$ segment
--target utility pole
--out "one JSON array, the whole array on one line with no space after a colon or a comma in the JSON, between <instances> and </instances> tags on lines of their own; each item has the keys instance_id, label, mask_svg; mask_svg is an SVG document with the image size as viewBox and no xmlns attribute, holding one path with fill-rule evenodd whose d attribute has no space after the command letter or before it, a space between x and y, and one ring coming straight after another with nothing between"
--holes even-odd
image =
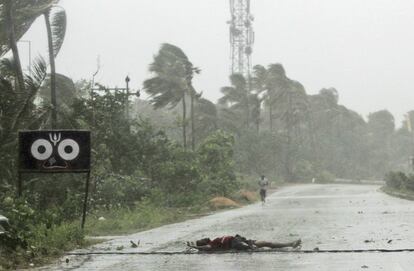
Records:
<instances>
[{"instance_id":1,"label":"utility pole","mask_svg":"<svg viewBox=\"0 0 414 271\"><path fill-rule=\"evenodd\" d=\"M129 85L130 79L128 75L125 79L126 85L126 117L128 121L129 119Z\"/></svg>"}]
</instances>

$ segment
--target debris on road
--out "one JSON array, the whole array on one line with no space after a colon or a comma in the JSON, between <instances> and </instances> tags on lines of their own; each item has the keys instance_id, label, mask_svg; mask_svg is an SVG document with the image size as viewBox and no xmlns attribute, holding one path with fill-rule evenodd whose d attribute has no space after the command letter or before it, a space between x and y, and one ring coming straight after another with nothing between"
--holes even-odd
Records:
<instances>
[{"instance_id":1,"label":"debris on road","mask_svg":"<svg viewBox=\"0 0 414 271\"><path fill-rule=\"evenodd\" d=\"M139 239L137 243L136 243L131 240L130 241L132 249L133 248L137 248L139 246L140 242L140 241Z\"/></svg>"}]
</instances>

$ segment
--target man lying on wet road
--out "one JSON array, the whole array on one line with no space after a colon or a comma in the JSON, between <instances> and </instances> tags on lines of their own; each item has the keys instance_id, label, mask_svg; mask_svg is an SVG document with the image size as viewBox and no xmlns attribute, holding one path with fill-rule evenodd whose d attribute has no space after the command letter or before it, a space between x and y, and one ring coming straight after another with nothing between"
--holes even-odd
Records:
<instances>
[{"instance_id":1,"label":"man lying on wet road","mask_svg":"<svg viewBox=\"0 0 414 271\"><path fill-rule=\"evenodd\" d=\"M264 247L271 248L284 248L288 247L297 248L301 246L301 239L292 242L286 243L281 243L264 241L250 240L237 234L234 236L225 236L216 238L212 240L209 238L200 239L195 242L187 242L187 245L200 251L212 251L235 250L251 250Z\"/></svg>"}]
</instances>

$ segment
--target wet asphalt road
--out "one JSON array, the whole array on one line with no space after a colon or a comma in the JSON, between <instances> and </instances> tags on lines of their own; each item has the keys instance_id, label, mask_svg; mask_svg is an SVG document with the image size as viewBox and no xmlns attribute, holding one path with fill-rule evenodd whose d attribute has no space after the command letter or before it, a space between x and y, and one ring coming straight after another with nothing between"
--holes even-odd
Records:
<instances>
[{"instance_id":1,"label":"wet asphalt road","mask_svg":"<svg viewBox=\"0 0 414 271\"><path fill-rule=\"evenodd\" d=\"M81 253L96 252L100 253L169 252L181 252L186 250L185 241L206 237L240 234L249 238L261 240L288 241L301 238L303 242L302 250L312 250L317 247L321 250L388 249L414 249L414 202L388 196L378 191L379 185L361 185L343 184L317 185L313 184L284 187L270 196L265 206L257 204L234 210L220 212L210 216L170 225L128 236L117 238L105 243L97 245L87 250L77 251ZM99 255L76 255L65 257L56 264L37 270L120 270L124 271L135 270L215 270L304 270L309 271L318 270L361 270L410 271L414 270L414 252L398 252L386 253L374 252L352 253L318 253L306 254L294 252L266 252L262 253L170 255L119 255L115 254ZM129 240L140 241L139 248L130 248ZM124 250L115 250L120 246L124 246ZM65 263L65 258L69 258L69 264Z\"/></svg>"}]
</instances>

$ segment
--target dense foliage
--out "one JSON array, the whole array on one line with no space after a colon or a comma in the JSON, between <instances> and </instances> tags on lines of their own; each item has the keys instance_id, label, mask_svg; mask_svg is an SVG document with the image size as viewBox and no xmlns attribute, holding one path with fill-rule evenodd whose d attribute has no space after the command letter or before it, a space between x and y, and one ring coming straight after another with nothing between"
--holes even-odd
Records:
<instances>
[{"instance_id":1,"label":"dense foliage","mask_svg":"<svg viewBox=\"0 0 414 271\"><path fill-rule=\"evenodd\" d=\"M236 73L230 76L230 85L221 88L222 96L216 104L204 98L193 87L192 78L202 70L195 67L181 49L171 44L163 44L149 67L152 76L142 83L150 101L136 99L132 104L124 92L110 90L98 84L99 92L85 80L75 83L69 78L55 72L54 62L65 37L66 19L64 11L52 12L57 1L48 0L22 1L0 0L0 213L10 219L11 227L6 234L0 234L0 262L13 254L29 260L55 254L83 243L83 233L78 226L86 180L81 175L24 175L24 195L16 198L17 166L17 132L21 129L43 129L53 127L64 129L86 129L92 132L92 166L89 213L92 217L105 212L118 211L117 217L130 217L130 227L137 227L156 210L167 214L173 208L187 208L202 204L214 196L229 196L246 184L255 187L258 175L267 174L272 180L329 182L336 178L380 178L390 170L406 170L408 157L412 154L414 111L408 114L407 122L397 129L393 116L386 110L371 113L366 120L355 112L339 104L339 92L333 88L322 89L317 95L308 95L300 82L290 79L281 64L257 65L250 79ZM38 16L45 16L49 48L48 61L39 56L32 67L33 75L23 74L16 44ZM397 189L414 189L413 178L403 173L389 173L386 184ZM10 50L13 57L5 57ZM190 138L191 148L186 145Z\"/></svg>"},{"instance_id":2,"label":"dense foliage","mask_svg":"<svg viewBox=\"0 0 414 271\"><path fill-rule=\"evenodd\" d=\"M413 193L414 191L414 175L412 174L407 174L403 172L390 172L386 175L385 179L387 187L398 190L405 191Z\"/></svg>"}]
</instances>

